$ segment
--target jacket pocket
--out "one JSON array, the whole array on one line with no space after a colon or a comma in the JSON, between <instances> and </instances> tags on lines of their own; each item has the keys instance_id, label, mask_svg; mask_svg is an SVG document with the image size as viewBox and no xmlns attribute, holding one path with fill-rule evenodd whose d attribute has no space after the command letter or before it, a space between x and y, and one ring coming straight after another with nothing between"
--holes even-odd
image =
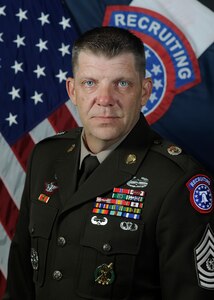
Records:
<instances>
[{"instance_id":1,"label":"jacket pocket","mask_svg":"<svg viewBox=\"0 0 214 300\"><path fill-rule=\"evenodd\" d=\"M91 214L86 222L84 231L81 240L81 250L78 268L77 285L77 292L81 297L85 297L87 299L97 299L102 300L113 299L117 300L128 299L131 291L136 258L140 248L143 232L144 225L141 221L112 216L106 217L102 215L97 215Z\"/></svg>"},{"instance_id":2,"label":"jacket pocket","mask_svg":"<svg viewBox=\"0 0 214 300\"><path fill-rule=\"evenodd\" d=\"M54 222L57 215L58 211L57 209L47 205L43 203L38 203L32 202L30 214L29 230L31 237L31 261L32 267L34 271L34 276L33 278L35 283L36 283L40 286L43 284L46 267L46 261L49 243L50 238Z\"/></svg>"}]
</instances>

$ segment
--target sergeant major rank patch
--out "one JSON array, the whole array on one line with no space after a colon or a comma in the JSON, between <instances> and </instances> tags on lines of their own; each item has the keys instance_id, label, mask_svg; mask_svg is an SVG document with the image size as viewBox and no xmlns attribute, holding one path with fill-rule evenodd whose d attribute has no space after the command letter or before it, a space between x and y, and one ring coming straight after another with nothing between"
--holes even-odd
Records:
<instances>
[{"instance_id":1,"label":"sergeant major rank patch","mask_svg":"<svg viewBox=\"0 0 214 300\"><path fill-rule=\"evenodd\" d=\"M186 185L188 189L190 192L190 201L192 205L198 212L203 213L209 213L213 208L213 197L212 192L210 187L211 185L211 180L206 175L198 174L190 179L187 183Z\"/></svg>"},{"instance_id":2,"label":"sergeant major rank patch","mask_svg":"<svg viewBox=\"0 0 214 300\"><path fill-rule=\"evenodd\" d=\"M214 235L209 225L207 225L207 227L203 236L200 242L195 249L195 253L196 269L198 277L199 286L209 289L214 289Z\"/></svg>"}]
</instances>

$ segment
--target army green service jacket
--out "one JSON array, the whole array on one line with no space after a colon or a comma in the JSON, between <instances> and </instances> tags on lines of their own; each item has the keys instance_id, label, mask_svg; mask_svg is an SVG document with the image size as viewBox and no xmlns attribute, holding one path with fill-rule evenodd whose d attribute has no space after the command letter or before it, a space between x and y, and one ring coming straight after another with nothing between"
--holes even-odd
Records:
<instances>
[{"instance_id":1,"label":"army green service jacket","mask_svg":"<svg viewBox=\"0 0 214 300\"><path fill-rule=\"evenodd\" d=\"M211 178L207 172L177 146L163 140L150 129L143 116L126 138L97 168L77 191L81 127L38 143L33 152L29 164L16 233L11 245L8 274L8 285L4 300L78 300L85 299L108 300L214 300L214 222L212 189L213 185Z\"/></svg>"}]
</instances>

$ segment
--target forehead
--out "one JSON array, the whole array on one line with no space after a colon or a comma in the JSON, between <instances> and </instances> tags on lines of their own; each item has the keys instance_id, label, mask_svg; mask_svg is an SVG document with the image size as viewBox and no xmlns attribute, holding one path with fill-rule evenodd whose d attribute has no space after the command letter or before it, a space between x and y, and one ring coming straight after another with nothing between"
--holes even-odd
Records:
<instances>
[{"instance_id":1,"label":"forehead","mask_svg":"<svg viewBox=\"0 0 214 300\"><path fill-rule=\"evenodd\" d=\"M136 67L134 55L131 53L123 53L113 57L108 57L103 54L95 54L90 51L81 51L78 57L78 59L77 64L75 69L75 73L86 72L90 72L94 71L101 72L107 72L108 70L112 70L123 73L124 72L137 72Z\"/></svg>"}]
</instances>

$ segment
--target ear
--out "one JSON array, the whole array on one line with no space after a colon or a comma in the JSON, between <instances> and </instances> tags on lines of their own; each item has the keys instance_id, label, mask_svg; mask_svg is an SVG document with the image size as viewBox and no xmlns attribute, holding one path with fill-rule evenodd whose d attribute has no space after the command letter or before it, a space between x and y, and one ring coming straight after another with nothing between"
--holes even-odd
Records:
<instances>
[{"instance_id":1,"label":"ear","mask_svg":"<svg viewBox=\"0 0 214 300\"><path fill-rule=\"evenodd\" d=\"M142 81L142 98L141 105L144 106L145 106L151 94L153 85L152 83L152 79L150 78L144 78Z\"/></svg>"},{"instance_id":2,"label":"ear","mask_svg":"<svg viewBox=\"0 0 214 300\"><path fill-rule=\"evenodd\" d=\"M74 78L70 77L68 79L67 77L66 84L66 89L69 97L75 106L76 104L76 98L75 87Z\"/></svg>"}]
</instances>

